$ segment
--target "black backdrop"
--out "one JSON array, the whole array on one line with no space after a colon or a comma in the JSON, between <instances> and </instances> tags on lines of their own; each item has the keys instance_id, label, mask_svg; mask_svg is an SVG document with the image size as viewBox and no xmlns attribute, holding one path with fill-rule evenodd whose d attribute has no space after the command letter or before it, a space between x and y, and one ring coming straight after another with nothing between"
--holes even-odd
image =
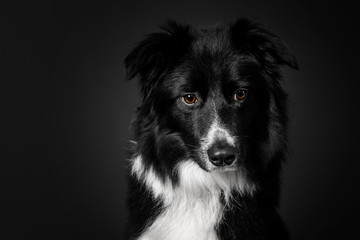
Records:
<instances>
[{"instance_id":1,"label":"black backdrop","mask_svg":"<svg viewBox=\"0 0 360 240\"><path fill-rule=\"evenodd\" d=\"M285 167L281 205L281 212L294 239L349 239L358 235L359 215L359 156L359 101L357 97L359 83L359 39L355 33L359 30L355 7L345 3L292 1L222 1L110 1L85 1L57 2L45 1L41 3L9 1L0 1L1 72L0 99L0 159L1 188L0 202L1 235L7 239L27 239L31 237L51 239L122 239L126 212L125 200L126 196L125 172L127 154L126 149L132 110L136 104L138 96L136 83L124 81L123 59L143 34L156 31L158 25L168 18L197 25L209 25L219 21L229 21L241 16L254 17L268 26L291 46L299 61L300 71L285 69L286 87L290 93L291 128L290 135L291 154Z\"/></svg>"}]
</instances>

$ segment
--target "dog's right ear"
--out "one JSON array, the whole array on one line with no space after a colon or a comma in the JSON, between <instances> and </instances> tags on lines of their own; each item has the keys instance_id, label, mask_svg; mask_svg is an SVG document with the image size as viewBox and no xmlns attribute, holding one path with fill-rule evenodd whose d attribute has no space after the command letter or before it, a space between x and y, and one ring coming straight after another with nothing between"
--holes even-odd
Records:
<instances>
[{"instance_id":1,"label":"dog's right ear","mask_svg":"<svg viewBox=\"0 0 360 240\"><path fill-rule=\"evenodd\" d=\"M125 59L126 75L127 80L138 76L141 84L141 90L144 96L146 96L152 88L180 59L186 52L189 47L192 40L192 37L190 33L190 26L186 25L181 25L170 19L160 27L166 32L149 34L144 40L139 43Z\"/></svg>"}]
</instances>

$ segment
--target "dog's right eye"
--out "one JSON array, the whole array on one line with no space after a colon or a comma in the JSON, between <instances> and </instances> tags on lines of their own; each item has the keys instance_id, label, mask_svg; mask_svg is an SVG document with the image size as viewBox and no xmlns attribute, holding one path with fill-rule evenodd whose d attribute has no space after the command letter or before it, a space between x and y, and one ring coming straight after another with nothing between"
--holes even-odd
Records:
<instances>
[{"instance_id":1,"label":"dog's right eye","mask_svg":"<svg viewBox=\"0 0 360 240\"><path fill-rule=\"evenodd\" d=\"M184 102L189 105L191 105L197 102L197 98L195 94L187 94L182 97Z\"/></svg>"},{"instance_id":2,"label":"dog's right eye","mask_svg":"<svg viewBox=\"0 0 360 240\"><path fill-rule=\"evenodd\" d=\"M237 90L234 95L234 99L238 101L242 101L246 99L245 98L247 97L247 94L248 90L246 89L239 89L241 90Z\"/></svg>"}]
</instances>

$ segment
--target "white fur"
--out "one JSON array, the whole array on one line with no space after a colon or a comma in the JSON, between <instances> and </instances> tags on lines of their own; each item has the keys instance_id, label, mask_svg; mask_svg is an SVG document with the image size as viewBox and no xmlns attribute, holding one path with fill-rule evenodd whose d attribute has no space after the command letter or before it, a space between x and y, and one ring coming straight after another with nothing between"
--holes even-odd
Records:
<instances>
[{"instance_id":1,"label":"white fur","mask_svg":"<svg viewBox=\"0 0 360 240\"><path fill-rule=\"evenodd\" d=\"M146 170L141 156L137 154L132 160L132 167L131 172L139 181L143 181L149 189L150 189L154 196L154 198L162 197L164 199L165 196L167 192L171 192L172 187L169 179L166 179L164 183L159 177L158 177L154 171L152 166L148 167L150 168Z\"/></svg>"},{"instance_id":2,"label":"white fur","mask_svg":"<svg viewBox=\"0 0 360 240\"><path fill-rule=\"evenodd\" d=\"M220 140L224 141L230 145L231 146L235 147L235 137L230 134L226 129L225 127L220 124L219 116L215 115L215 118L212 124L209 129L208 133L206 135L202 140L203 144L203 148L207 150L215 141Z\"/></svg>"},{"instance_id":3,"label":"white fur","mask_svg":"<svg viewBox=\"0 0 360 240\"><path fill-rule=\"evenodd\" d=\"M180 185L185 192L190 192L192 196L198 196L218 194L223 193L225 198L225 201L228 202L231 196L231 192L234 191L241 193L247 192L251 194L255 189L255 185L249 181L248 181L246 172L241 169L229 168L229 171L220 170L218 171L208 172L202 169L198 164L191 160L181 162L178 166L178 169L180 177Z\"/></svg>"},{"instance_id":4,"label":"white fur","mask_svg":"<svg viewBox=\"0 0 360 240\"><path fill-rule=\"evenodd\" d=\"M179 176L179 184L175 187L168 178L164 182L159 178L151 167L146 171L140 155L132 159L132 173L137 177L139 181L143 181L153 194L154 198L159 199L164 203L164 209L152 224L146 228L139 238L139 240L164 240L168 239L179 240L188 240L192 239L203 240L217 240L215 229L221 218L223 213L224 206L220 201L220 194L224 194L226 203L230 200L232 189L242 193L246 191L250 193L255 189L254 185L249 183L246 179L246 175L243 171L239 170L212 172L207 172L198 166L198 164L191 160L182 161L177 166L175 170Z\"/></svg>"}]
</instances>

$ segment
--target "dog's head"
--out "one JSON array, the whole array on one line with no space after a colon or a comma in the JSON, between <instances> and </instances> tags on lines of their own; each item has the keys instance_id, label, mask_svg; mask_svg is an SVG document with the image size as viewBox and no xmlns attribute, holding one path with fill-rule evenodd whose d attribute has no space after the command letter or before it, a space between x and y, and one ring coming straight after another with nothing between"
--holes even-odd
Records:
<instances>
[{"instance_id":1,"label":"dog's head","mask_svg":"<svg viewBox=\"0 0 360 240\"><path fill-rule=\"evenodd\" d=\"M285 64L297 70L297 62L286 44L276 36L268 31L263 26L246 19L240 19L233 24L219 25L211 28L199 29L169 21L162 28L164 32L148 35L127 57L125 61L128 79L138 77L141 85L142 101L136 113L133 125L134 126L137 152L142 154L145 162L150 165L161 174L173 175L174 167L181 161L194 161L204 170L208 172L230 171L242 168L250 172L264 169L276 154L284 150L286 142L286 96L280 84L280 66Z\"/></svg>"}]
</instances>

